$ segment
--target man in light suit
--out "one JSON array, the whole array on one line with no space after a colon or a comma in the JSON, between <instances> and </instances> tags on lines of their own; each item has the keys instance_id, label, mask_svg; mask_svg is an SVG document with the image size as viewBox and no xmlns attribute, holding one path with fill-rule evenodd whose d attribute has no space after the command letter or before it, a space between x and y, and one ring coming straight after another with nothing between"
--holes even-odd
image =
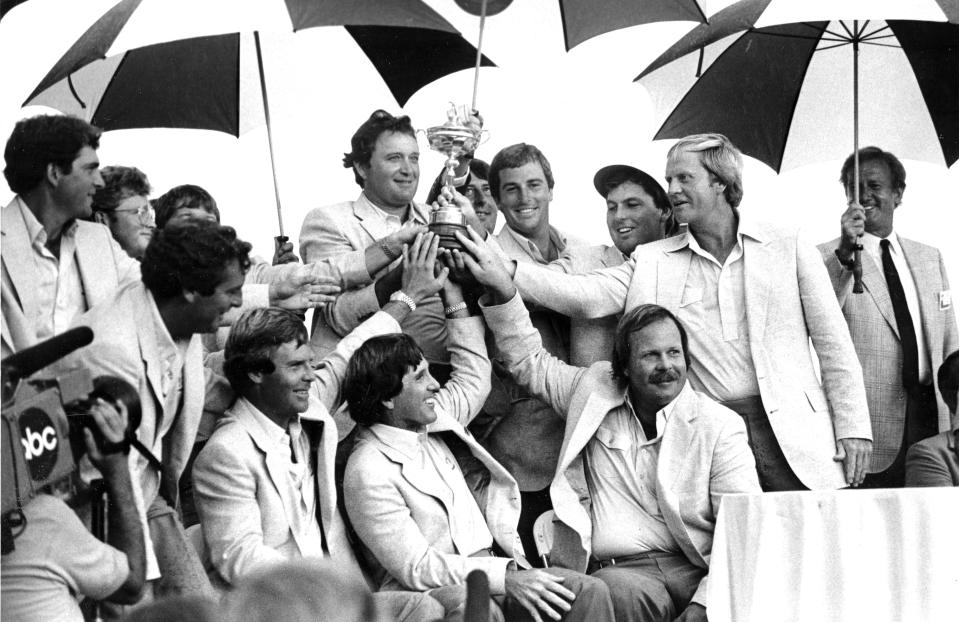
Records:
<instances>
[{"instance_id":1,"label":"man in light suit","mask_svg":"<svg viewBox=\"0 0 959 622\"><path fill-rule=\"evenodd\" d=\"M937 399L935 373L944 357L959 347L959 338L947 275L938 249L900 237L894 230L894 216L904 194L906 171L897 157L874 146L859 150L859 205L855 204L854 155L847 157L840 174L849 206L841 217L841 236L819 246L862 366L875 446L865 483L869 487L898 487L904 484L906 451L914 443L949 428L949 411L942 399ZM858 241L862 243L862 294L853 293L853 252Z\"/></svg>"},{"instance_id":2,"label":"man in light suit","mask_svg":"<svg viewBox=\"0 0 959 622\"><path fill-rule=\"evenodd\" d=\"M348 367L344 388L351 415L359 425L358 441L345 469L344 496L347 512L375 570L375 579L381 589L424 591L445 605L448 621L463 618L466 576L473 570L483 570L489 578L492 616L501 621L500 605L505 606L508 620L526 610L527 615L576 620L613 620L607 589L599 582L573 572L529 569L516 528L520 512L519 490L513 477L463 428L481 407L489 389L490 363L486 357L482 322L464 304L450 312L450 348L453 370L450 380L443 388L431 376L421 348L406 334L373 338L358 349Z\"/></svg>"},{"instance_id":3,"label":"man in light suit","mask_svg":"<svg viewBox=\"0 0 959 622\"><path fill-rule=\"evenodd\" d=\"M743 415L764 490L830 489L861 484L871 450L871 434L861 368L817 249L798 240L797 233L749 220L737 211L742 195L742 155L724 135L704 134L683 138L669 150L666 173L668 192L676 220L689 226L687 233L637 247L628 263L583 275L563 275L522 264L515 267L515 283L526 300L577 317L603 317L650 301L669 309L688 327L691 344L691 386ZM823 376L820 384L809 348L811 337Z\"/></svg>"},{"instance_id":4,"label":"man in light suit","mask_svg":"<svg viewBox=\"0 0 959 622\"><path fill-rule=\"evenodd\" d=\"M658 305L639 305L626 312L617 327L612 363L600 361L587 368L569 366L549 354L538 335L504 266L476 236L463 244L477 258L464 257L471 272L489 291L482 309L513 377L533 394L548 402L565 420L564 438L557 471L550 488L555 515L550 563L590 573L608 583L618 621L706 620L706 584L715 520L723 494L761 491L742 419L686 384L686 370L690 359L686 331L673 314Z\"/></svg>"},{"instance_id":5,"label":"man in light suit","mask_svg":"<svg viewBox=\"0 0 959 622\"><path fill-rule=\"evenodd\" d=\"M128 256L113 239L108 227L84 220L90 217L94 193L103 186L97 155L100 131L82 120L68 116L36 116L18 122L6 144L4 174L10 187L17 195L3 210L0 225L0 244L2 260L2 337L0 357L4 357L61 333L82 313L110 297L119 285L139 281L139 264Z\"/></svg>"},{"instance_id":6,"label":"man in light suit","mask_svg":"<svg viewBox=\"0 0 959 622\"><path fill-rule=\"evenodd\" d=\"M342 277L345 289L334 302L313 314L311 342L318 356L325 356L340 339L382 306L399 285L399 261L404 244L410 244L417 233L424 232L429 216L429 207L413 201L419 178L419 151L414 130L408 116L397 117L378 109L358 128L351 140L351 152L344 156L344 166L351 169L362 191L357 199L314 209L305 217L300 234L300 253L305 263L327 260ZM442 303L437 295L423 303L403 322L403 331L412 335L421 343L431 362L448 363L449 356L445 349L446 331Z\"/></svg>"},{"instance_id":7,"label":"man in light suit","mask_svg":"<svg viewBox=\"0 0 959 622\"><path fill-rule=\"evenodd\" d=\"M567 248L559 259L550 263L549 267L572 275L619 265L628 259L637 246L665 238L675 234L678 230L667 195L661 186L646 172L628 165L614 164L602 168L595 174L593 182L597 192L606 200L606 222L612 245L583 246ZM574 318L570 323L570 364L583 368L601 360L608 360L613 350L618 315L612 315L604 318L590 319Z\"/></svg>"},{"instance_id":8,"label":"man in light suit","mask_svg":"<svg viewBox=\"0 0 959 622\"><path fill-rule=\"evenodd\" d=\"M66 364L76 363L90 370L93 376L108 375L119 377L138 389L142 416L136 437L153 455L152 460L134 451L130 455L135 500L150 540L147 544L147 579L156 579L163 575L163 581L154 585L154 591L211 591L202 568L184 535L179 520L173 516L178 504L178 483L191 454L203 410L223 412L230 396L223 393L218 379L204 367L199 333L215 331L227 311L241 305L244 274L249 265L250 244L236 238L234 229L209 223L156 232L141 263L142 282L127 284L107 300L79 318L76 324L88 326L94 331L94 343L73 353Z\"/></svg>"},{"instance_id":9,"label":"man in light suit","mask_svg":"<svg viewBox=\"0 0 959 622\"><path fill-rule=\"evenodd\" d=\"M391 302L349 334L314 372L308 336L302 321L292 312L273 308L247 311L234 323L226 345L224 369L239 399L220 421L193 468L196 496L204 537L217 578L231 585L286 559L330 557L343 572L363 582L363 576L348 538L346 526L337 506L334 470L338 434L330 413L341 401L341 384L348 360L357 346L373 335L396 332L411 308L401 301ZM405 262L403 291L417 302L435 294L444 282L432 274L436 247L427 236L424 244L415 243L411 261ZM424 595L407 592L381 592L375 598L393 620L431 620L444 616L442 606ZM460 302L447 293L448 304Z\"/></svg>"},{"instance_id":10,"label":"man in light suit","mask_svg":"<svg viewBox=\"0 0 959 622\"><path fill-rule=\"evenodd\" d=\"M937 435L915 443L907 450L905 485L919 487L942 486L959 486L959 416L957 416L957 393L959 393L959 349L948 356L939 369L937 377L941 395L951 414L952 428Z\"/></svg>"}]
</instances>

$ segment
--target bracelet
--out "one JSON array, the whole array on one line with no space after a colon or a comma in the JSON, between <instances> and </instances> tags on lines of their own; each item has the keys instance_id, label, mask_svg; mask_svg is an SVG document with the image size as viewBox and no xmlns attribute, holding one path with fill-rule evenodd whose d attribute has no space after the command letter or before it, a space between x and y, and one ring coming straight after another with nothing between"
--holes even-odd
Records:
<instances>
[{"instance_id":1,"label":"bracelet","mask_svg":"<svg viewBox=\"0 0 959 622\"><path fill-rule=\"evenodd\" d=\"M414 300L409 296L405 293L401 291L395 291L389 298L390 302L391 301L401 302L405 304L409 307L411 312L416 310L417 306Z\"/></svg>"},{"instance_id":2,"label":"bracelet","mask_svg":"<svg viewBox=\"0 0 959 622\"><path fill-rule=\"evenodd\" d=\"M469 307L465 301L461 301L461 302L445 308L444 312L447 317L450 317L461 310L465 310Z\"/></svg>"},{"instance_id":3,"label":"bracelet","mask_svg":"<svg viewBox=\"0 0 959 622\"><path fill-rule=\"evenodd\" d=\"M840 264L847 269L852 270L855 264L855 260L851 258L846 260L843 259L839 249L837 247L834 252Z\"/></svg>"},{"instance_id":4,"label":"bracelet","mask_svg":"<svg viewBox=\"0 0 959 622\"><path fill-rule=\"evenodd\" d=\"M378 245L380 249L387 257L391 261L398 259L401 255L401 253L393 251L390 247L386 240L382 240Z\"/></svg>"}]
</instances>

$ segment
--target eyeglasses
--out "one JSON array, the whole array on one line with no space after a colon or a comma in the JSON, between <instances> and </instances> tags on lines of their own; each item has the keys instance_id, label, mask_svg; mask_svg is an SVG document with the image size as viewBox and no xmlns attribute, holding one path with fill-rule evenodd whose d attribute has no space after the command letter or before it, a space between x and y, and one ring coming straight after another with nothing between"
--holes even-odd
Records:
<instances>
[{"instance_id":1,"label":"eyeglasses","mask_svg":"<svg viewBox=\"0 0 959 622\"><path fill-rule=\"evenodd\" d=\"M137 216L140 224L151 226L155 225L155 213L153 209L148 203L138 208L116 209L110 212L114 214L121 213L135 213Z\"/></svg>"}]
</instances>

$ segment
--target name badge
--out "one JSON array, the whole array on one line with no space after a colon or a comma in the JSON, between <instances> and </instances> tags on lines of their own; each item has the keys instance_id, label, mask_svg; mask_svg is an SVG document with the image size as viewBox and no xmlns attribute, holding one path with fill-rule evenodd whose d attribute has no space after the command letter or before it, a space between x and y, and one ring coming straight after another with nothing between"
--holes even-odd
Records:
<instances>
[{"instance_id":1,"label":"name badge","mask_svg":"<svg viewBox=\"0 0 959 622\"><path fill-rule=\"evenodd\" d=\"M952 308L951 290L944 290L939 293L939 307L941 311L943 311Z\"/></svg>"}]
</instances>

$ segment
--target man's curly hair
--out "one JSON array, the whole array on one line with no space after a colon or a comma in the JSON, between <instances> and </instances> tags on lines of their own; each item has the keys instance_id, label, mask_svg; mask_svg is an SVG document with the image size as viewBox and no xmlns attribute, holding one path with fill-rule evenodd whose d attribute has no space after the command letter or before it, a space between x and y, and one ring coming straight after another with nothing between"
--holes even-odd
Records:
<instances>
[{"instance_id":1,"label":"man's curly hair","mask_svg":"<svg viewBox=\"0 0 959 622\"><path fill-rule=\"evenodd\" d=\"M224 269L229 261L237 260L244 274L250 267L249 253L252 248L250 244L237 238L234 228L210 222L200 222L165 230L157 230L146 249L141 265L142 281L156 299L165 300L181 295L183 291L194 291L203 296L212 295L223 276Z\"/></svg>"},{"instance_id":2,"label":"man's curly hair","mask_svg":"<svg viewBox=\"0 0 959 622\"><path fill-rule=\"evenodd\" d=\"M73 162L83 147L98 148L101 130L77 117L64 115L39 115L18 121L6 144L4 153L5 163L4 175L11 190L16 193L23 194L35 188L45 178L47 165L51 163L67 174L71 171Z\"/></svg>"},{"instance_id":3,"label":"man's curly hair","mask_svg":"<svg viewBox=\"0 0 959 622\"><path fill-rule=\"evenodd\" d=\"M343 393L349 407L350 416L359 424L369 426L381 421L387 412L383 402L391 399L401 393L403 377L410 371L416 368L425 357L422 350L411 336L401 333L377 336L369 339L356 350L349 362L343 384Z\"/></svg>"},{"instance_id":4,"label":"man's curly hair","mask_svg":"<svg viewBox=\"0 0 959 622\"><path fill-rule=\"evenodd\" d=\"M396 117L381 109L375 111L357 130L351 139L351 152L344 154L343 163L344 168L353 168L355 180L360 187L364 187L365 180L355 171L354 165L369 166L377 139L384 133L391 132L406 134L415 139L416 135L409 116Z\"/></svg>"}]
</instances>

